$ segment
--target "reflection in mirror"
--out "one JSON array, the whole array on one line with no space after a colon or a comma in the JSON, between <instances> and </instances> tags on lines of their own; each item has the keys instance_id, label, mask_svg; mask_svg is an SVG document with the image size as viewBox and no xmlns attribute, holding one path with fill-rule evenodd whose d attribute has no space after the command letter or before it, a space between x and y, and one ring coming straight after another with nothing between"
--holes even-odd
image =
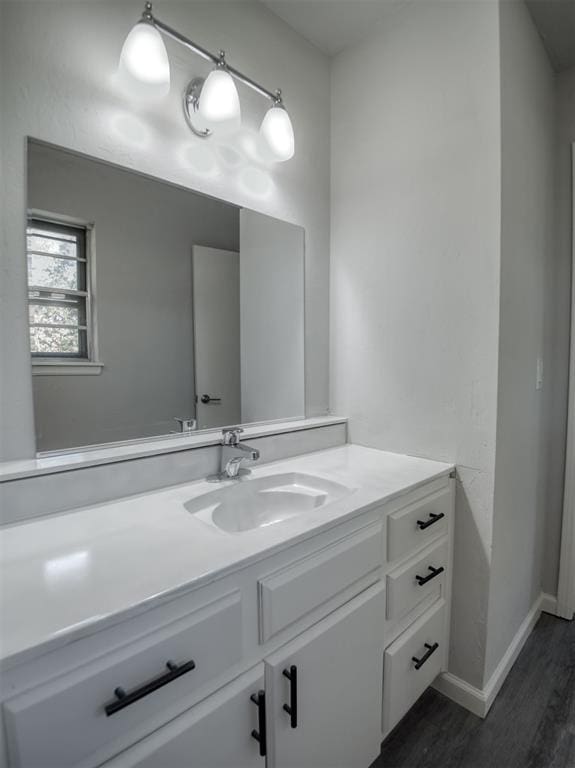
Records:
<instances>
[{"instance_id":1,"label":"reflection in mirror","mask_svg":"<svg viewBox=\"0 0 575 768\"><path fill-rule=\"evenodd\" d=\"M153 178L34 141L28 143L28 211L27 242L29 316L37 447L41 452L262 421L304 417L304 234L301 228Z\"/></svg>"}]
</instances>

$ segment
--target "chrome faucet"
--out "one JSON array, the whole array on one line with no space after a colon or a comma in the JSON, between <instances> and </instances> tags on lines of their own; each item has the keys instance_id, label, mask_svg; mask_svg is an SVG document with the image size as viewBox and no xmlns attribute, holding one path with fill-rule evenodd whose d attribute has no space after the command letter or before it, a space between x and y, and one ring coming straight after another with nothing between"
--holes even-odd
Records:
<instances>
[{"instance_id":1,"label":"chrome faucet","mask_svg":"<svg viewBox=\"0 0 575 768\"><path fill-rule=\"evenodd\" d=\"M183 433L190 432L196 430L197 426L196 419L192 418L181 418L175 417L174 419L179 425L179 431Z\"/></svg>"},{"instance_id":2,"label":"chrome faucet","mask_svg":"<svg viewBox=\"0 0 575 768\"><path fill-rule=\"evenodd\" d=\"M236 479L244 475L248 474L250 470L241 467L242 463L246 460L256 461L260 458L260 454L259 450L245 444L240 441L240 435L244 430L239 427L225 428L222 431L221 454L220 471L218 477L220 480L231 479Z\"/></svg>"}]
</instances>

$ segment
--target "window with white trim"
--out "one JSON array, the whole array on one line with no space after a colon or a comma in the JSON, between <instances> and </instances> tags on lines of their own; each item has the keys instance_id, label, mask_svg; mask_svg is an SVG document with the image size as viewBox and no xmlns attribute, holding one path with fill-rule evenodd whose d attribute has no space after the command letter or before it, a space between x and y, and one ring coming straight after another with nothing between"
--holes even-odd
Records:
<instances>
[{"instance_id":1,"label":"window with white trim","mask_svg":"<svg viewBox=\"0 0 575 768\"><path fill-rule=\"evenodd\" d=\"M62 361L72 363L76 361L90 361L93 346L90 320L91 316L91 302L88 237L87 227L29 217L27 231L28 298L31 353L33 360Z\"/></svg>"}]
</instances>

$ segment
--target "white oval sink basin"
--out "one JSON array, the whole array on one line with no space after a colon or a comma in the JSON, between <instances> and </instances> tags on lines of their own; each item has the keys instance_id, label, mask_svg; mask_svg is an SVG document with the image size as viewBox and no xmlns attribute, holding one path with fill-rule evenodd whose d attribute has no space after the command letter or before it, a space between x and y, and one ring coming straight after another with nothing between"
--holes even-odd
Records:
<instances>
[{"instance_id":1,"label":"white oval sink basin","mask_svg":"<svg viewBox=\"0 0 575 768\"><path fill-rule=\"evenodd\" d=\"M237 533L268 526L311 511L341 498L355 490L335 482L303 473L286 473L259 478L238 480L233 484L190 500L184 504L185 509L205 522L229 533Z\"/></svg>"}]
</instances>

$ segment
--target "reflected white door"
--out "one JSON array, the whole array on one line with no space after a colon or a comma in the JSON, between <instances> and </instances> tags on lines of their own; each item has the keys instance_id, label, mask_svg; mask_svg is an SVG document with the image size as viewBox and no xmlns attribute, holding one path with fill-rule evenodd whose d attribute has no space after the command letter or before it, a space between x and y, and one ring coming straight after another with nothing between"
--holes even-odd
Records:
<instances>
[{"instance_id":1,"label":"reflected white door","mask_svg":"<svg viewBox=\"0 0 575 768\"><path fill-rule=\"evenodd\" d=\"M241 423L240 352L240 323L239 252L229 251L200 246L193 246L193 299L195 355L196 411L197 427L202 429Z\"/></svg>"}]
</instances>

